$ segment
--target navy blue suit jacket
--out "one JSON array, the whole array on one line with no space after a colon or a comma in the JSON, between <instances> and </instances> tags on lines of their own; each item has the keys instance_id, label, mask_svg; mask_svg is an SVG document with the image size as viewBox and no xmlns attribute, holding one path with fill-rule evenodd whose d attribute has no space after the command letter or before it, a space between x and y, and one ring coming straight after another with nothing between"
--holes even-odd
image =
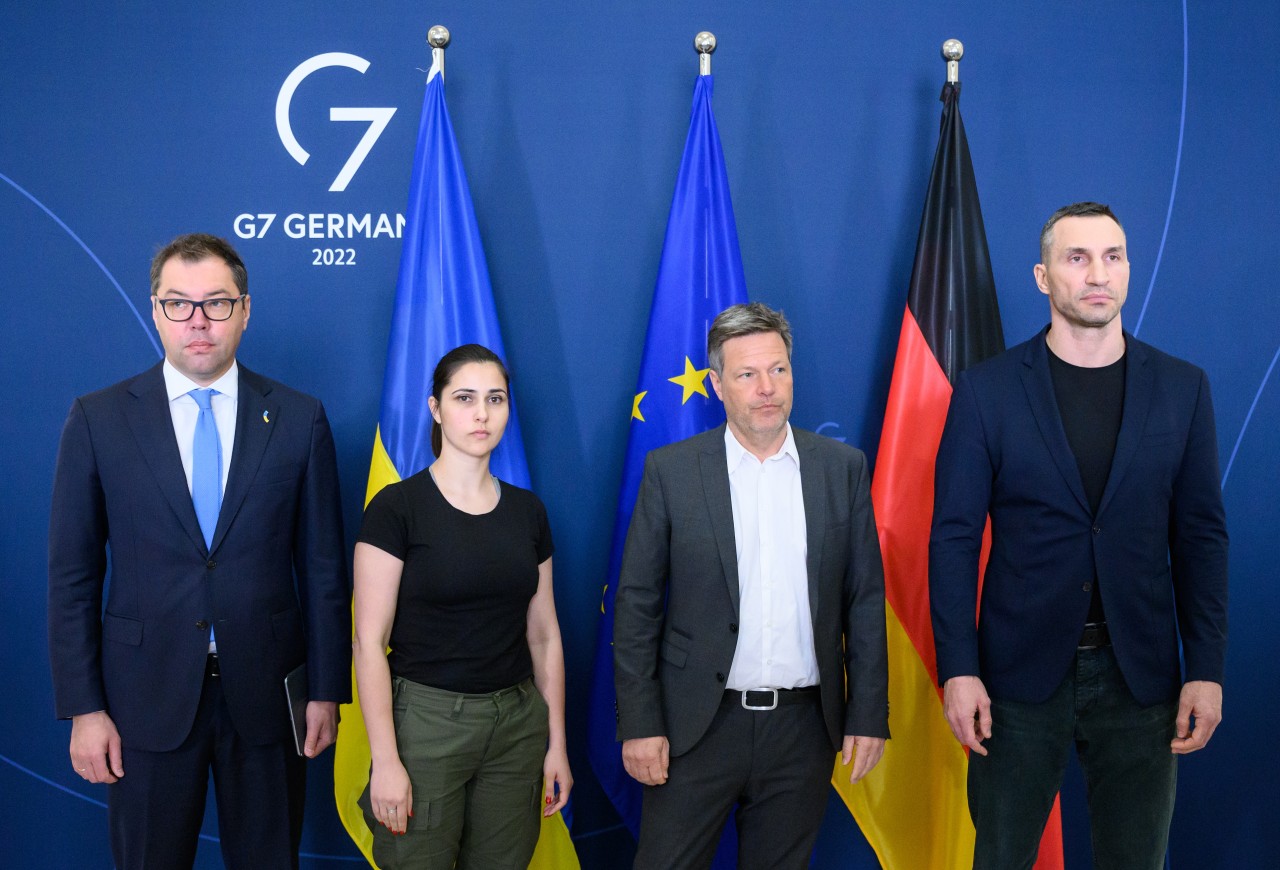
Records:
<instances>
[{"instance_id":1,"label":"navy blue suit jacket","mask_svg":"<svg viewBox=\"0 0 1280 870\"><path fill-rule=\"evenodd\" d=\"M1125 335L1127 363L1122 420L1110 473L1096 517L1091 512L1077 465L1062 424L1051 379L1045 332L958 376L937 458L930 556L930 597L940 683L959 675L978 675L993 698L1033 703L1046 700L1067 673L1085 620L1096 575L1116 658L1130 690L1143 705L1176 697L1184 678L1179 665L1179 635L1183 644L1186 680L1222 681L1227 633L1227 535L1219 479L1217 445L1209 384L1202 370ZM975 629L979 556L984 523L990 514L993 543L982 586L980 616Z\"/></svg>"},{"instance_id":2,"label":"navy blue suit jacket","mask_svg":"<svg viewBox=\"0 0 1280 870\"><path fill-rule=\"evenodd\" d=\"M200 697L211 623L216 633L225 702L237 730L251 744L290 740L283 676L306 660L311 700L350 701L350 600L334 443L320 402L240 367L236 436L213 547L207 548L197 520L178 451L160 364L136 377L75 400L63 430L54 483L49 540L49 634L57 716L61 718L106 709L126 746L151 751L171 751L189 734Z\"/></svg>"}]
</instances>

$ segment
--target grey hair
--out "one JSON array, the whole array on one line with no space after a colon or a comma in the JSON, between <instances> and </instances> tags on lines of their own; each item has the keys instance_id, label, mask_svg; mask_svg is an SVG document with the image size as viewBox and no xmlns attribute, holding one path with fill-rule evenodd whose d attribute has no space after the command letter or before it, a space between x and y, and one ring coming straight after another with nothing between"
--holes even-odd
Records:
<instances>
[{"instance_id":1,"label":"grey hair","mask_svg":"<svg viewBox=\"0 0 1280 870\"><path fill-rule=\"evenodd\" d=\"M708 334L707 351L709 365L719 378L723 373L723 347L726 341L733 338L762 333L777 333L784 343L788 359L790 361L793 346L791 328L783 312L773 310L763 303L754 302L731 306L717 315Z\"/></svg>"}]
</instances>

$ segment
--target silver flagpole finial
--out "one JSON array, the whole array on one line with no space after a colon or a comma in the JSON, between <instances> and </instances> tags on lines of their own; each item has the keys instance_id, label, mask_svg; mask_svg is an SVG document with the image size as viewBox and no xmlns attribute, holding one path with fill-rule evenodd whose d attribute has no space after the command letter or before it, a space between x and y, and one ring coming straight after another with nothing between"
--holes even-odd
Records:
<instances>
[{"instance_id":1,"label":"silver flagpole finial","mask_svg":"<svg viewBox=\"0 0 1280 870\"><path fill-rule=\"evenodd\" d=\"M951 84L959 83L959 62L963 56L964 50L962 42L953 38L947 40L942 44L941 55L947 62L947 81Z\"/></svg>"},{"instance_id":2,"label":"silver flagpole finial","mask_svg":"<svg viewBox=\"0 0 1280 870\"><path fill-rule=\"evenodd\" d=\"M444 73L444 60L445 48L450 44L451 36L449 31L444 25L435 25L430 28L427 35L427 41L432 47L432 59L433 67L438 66L442 77Z\"/></svg>"},{"instance_id":3,"label":"silver flagpole finial","mask_svg":"<svg viewBox=\"0 0 1280 870\"><path fill-rule=\"evenodd\" d=\"M442 25L435 25L429 29L427 36L427 41L432 47L441 49L445 48L449 45L451 37L449 30Z\"/></svg>"},{"instance_id":4,"label":"silver flagpole finial","mask_svg":"<svg viewBox=\"0 0 1280 870\"><path fill-rule=\"evenodd\" d=\"M707 31L701 31L694 38L694 46L699 55L700 75L711 75L711 55L716 50L717 42L715 35Z\"/></svg>"}]
</instances>

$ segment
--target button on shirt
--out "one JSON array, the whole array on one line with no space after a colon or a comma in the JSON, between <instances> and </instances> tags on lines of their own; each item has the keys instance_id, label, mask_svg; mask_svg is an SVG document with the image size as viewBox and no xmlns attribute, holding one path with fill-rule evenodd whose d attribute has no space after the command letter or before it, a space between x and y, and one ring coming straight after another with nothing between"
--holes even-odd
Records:
<instances>
[{"instance_id":1,"label":"button on shirt","mask_svg":"<svg viewBox=\"0 0 1280 870\"><path fill-rule=\"evenodd\" d=\"M728 427L724 430L735 534L740 596L739 630L736 650L726 686L730 689L793 688L819 684L808 589L806 524L798 453L790 425L780 451L761 462L738 442Z\"/></svg>"},{"instance_id":2,"label":"button on shirt","mask_svg":"<svg viewBox=\"0 0 1280 870\"><path fill-rule=\"evenodd\" d=\"M190 391L201 387L181 373L167 359L162 366L171 417L189 492L192 486L193 466L193 443L196 424L199 414L199 406L194 397L189 395ZM234 441L238 398L238 364L234 362L228 372L209 386L216 391L211 402L221 446L221 485L224 495L230 466Z\"/></svg>"}]
</instances>

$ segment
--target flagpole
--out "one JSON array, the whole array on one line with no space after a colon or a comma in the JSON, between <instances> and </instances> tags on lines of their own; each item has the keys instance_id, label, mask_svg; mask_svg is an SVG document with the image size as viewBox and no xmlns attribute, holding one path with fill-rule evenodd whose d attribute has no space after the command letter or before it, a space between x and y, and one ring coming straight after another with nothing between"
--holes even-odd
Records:
<instances>
[{"instance_id":1,"label":"flagpole","mask_svg":"<svg viewBox=\"0 0 1280 870\"><path fill-rule=\"evenodd\" d=\"M960 40L952 38L945 41L941 48L941 55L947 62L947 84L959 84L959 63L964 53L964 47Z\"/></svg>"},{"instance_id":2,"label":"flagpole","mask_svg":"<svg viewBox=\"0 0 1280 870\"><path fill-rule=\"evenodd\" d=\"M445 51L451 40L451 35L448 29L442 25L435 25L428 30L427 41L432 47L432 61L433 67L439 67L441 77L444 77L444 63Z\"/></svg>"},{"instance_id":3,"label":"flagpole","mask_svg":"<svg viewBox=\"0 0 1280 870\"><path fill-rule=\"evenodd\" d=\"M694 39L694 46L699 55L700 75L707 76L711 74L711 55L716 50L717 42L715 35L707 30L697 33Z\"/></svg>"}]
</instances>

